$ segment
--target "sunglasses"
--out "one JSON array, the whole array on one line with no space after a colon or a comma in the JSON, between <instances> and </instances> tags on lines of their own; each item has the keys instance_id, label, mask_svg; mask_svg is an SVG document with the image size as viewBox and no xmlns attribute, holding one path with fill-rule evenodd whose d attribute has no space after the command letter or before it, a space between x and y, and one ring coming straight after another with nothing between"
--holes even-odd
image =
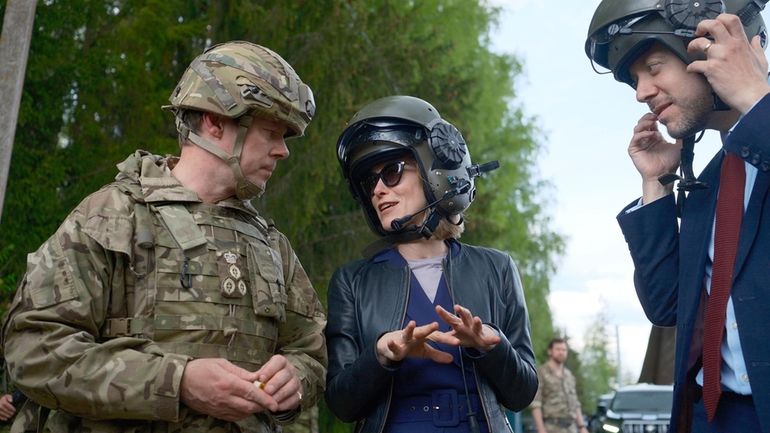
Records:
<instances>
[{"instance_id":1,"label":"sunglasses","mask_svg":"<svg viewBox=\"0 0 770 433\"><path fill-rule=\"evenodd\" d=\"M383 184L388 187L394 187L400 183L406 163L403 161L396 161L384 165L380 171L376 173L370 173L363 178L360 183L364 191L371 196L379 180L382 180Z\"/></svg>"}]
</instances>

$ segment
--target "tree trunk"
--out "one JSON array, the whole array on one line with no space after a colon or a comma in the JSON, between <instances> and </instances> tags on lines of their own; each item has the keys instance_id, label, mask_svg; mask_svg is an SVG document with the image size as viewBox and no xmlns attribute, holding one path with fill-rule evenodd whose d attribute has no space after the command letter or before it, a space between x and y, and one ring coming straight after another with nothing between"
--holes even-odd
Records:
<instances>
[{"instance_id":1,"label":"tree trunk","mask_svg":"<svg viewBox=\"0 0 770 433\"><path fill-rule=\"evenodd\" d=\"M6 5L0 42L0 96L0 124L0 220L2 216L2 211L9 170L19 108L23 88L24 78L31 39L37 0L8 0Z\"/></svg>"}]
</instances>

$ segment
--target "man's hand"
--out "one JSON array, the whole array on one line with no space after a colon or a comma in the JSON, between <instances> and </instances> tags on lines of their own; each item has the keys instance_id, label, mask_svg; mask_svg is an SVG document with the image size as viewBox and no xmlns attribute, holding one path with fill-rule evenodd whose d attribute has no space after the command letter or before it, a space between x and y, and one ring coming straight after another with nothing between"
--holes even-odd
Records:
<instances>
[{"instance_id":1,"label":"man's hand","mask_svg":"<svg viewBox=\"0 0 770 433\"><path fill-rule=\"evenodd\" d=\"M542 415L541 407L536 407L531 410L533 422L534 422L537 433L547 433Z\"/></svg>"},{"instance_id":2,"label":"man's hand","mask_svg":"<svg viewBox=\"0 0 770 433\"><path fill-rule=\"evenodd\" d=\"M440 306L435 307L436 312L446 323L452 327L452 331L445 333L437 333L433 340L443 343L457 346L472 347L485 352L491 350L501 340L499 335L493 328L483 325L481 319L477 316L473 316L468 309L460 305L455 305L454 310L456 314L451 313Z\"/></svg>"},{"instance_id":3,"label":"man's hand","mask_svg":"<svg viewBox=\"0 0 770 433\"><path fill-rule=\"evenodd\" d=\"M641 117L633 130L633 135L628 148L628 152L634 165L642 177L643 203L647 204L670 193L673 189L673 185L665 186L659 183L658 178L662 175L675 172L680 162L682 142L678 140L674 143L667 142L662 135L658 128L657 116L653 113L647 113Z\"/></svg>"},{"instance_id":4,"label":"man's hand","mask_svg":"<svg viewBox=\"0 0 770 433\"><path fill-rule=\"evenodd\" d=\"M274 413L296 409L301 404L303 392L302 385L297 375L296 368L282 355L275 355L256 372L258 381L264 384L264 392L271 396L278 406L275 409L271 409Z\"/></svg>"},{"instance_id":5,"label":"man's hand","mask_svg":"<svg viewBox=\"0 0 770 433\"><path fill-rule=\"evenodd\" d=\"M274 411L278 410L278 404L273 397L253 384L257 379L257 374L238 367L222 358L210 359L203 358L188 362L182 377L180 395L181 401L189 407L198 412L228 421L237 421L259 412L266 410Z\"/></svg>"},{"instance_id":6,"label":"man's hand","mask_svg":"<svg viewBox=\"0 0 770 433\"><path fill-rule=\"evenodd\" d=\"M701 21L697 26L696 35L701 37L692 40L688 46L688 53L705 53L707 59L693 62L686 68L690 72L695 72L703 74L719 97L728 105L744 114L758 101L770 92L770 86L767 81L768 63L758 35L749 42L739 18L731 14L721 14L715 19Z\"/></svg>"},{"instance_id":7,"label":"man's hand","mask_svg":"<svg viewBox=\"0 0 770 433\"><path fill-rule=\"evenodd\" d=\"M403 330L389 332L383 335L377 342L376 348L378 361L384 366L388 365L391 362L397 362L402 360L407 357L427 358L439 363L448 363L452 362L453 358L451 354L436 349L428 344L428 341L432 339L438 329L438 323L434 322L433 323L417 327L415 321L410 321Z\"/></svg>"},{"instance_id":8,"label":"man's hand","mask_svg":"<svg viewBox=\"0 0 770 433\"><path fill-rule=\"evenodd\" d=\"M12 402L12 394L5 394L0 397L0 421L7 421L11 419L16 413L16 409Z\"/></svg>"}]
</instances>

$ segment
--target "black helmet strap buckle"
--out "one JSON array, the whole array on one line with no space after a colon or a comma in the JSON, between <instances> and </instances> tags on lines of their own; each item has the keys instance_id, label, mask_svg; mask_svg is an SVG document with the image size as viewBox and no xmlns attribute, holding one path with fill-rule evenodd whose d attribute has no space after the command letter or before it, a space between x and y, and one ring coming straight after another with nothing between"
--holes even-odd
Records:
<instances>
[{"instance_id":1,"label":"black helmet strap buckle","mask_svg":"<svg viewBox=\"0 0 770 433\"><path fill-rule=\"evenodd\" d=\"M658 180L662 185L667 185L677 180L679 181L677 187L677 215L681 218L683 208L687 192L709 188L707 184L701 181L696 178L693 171L694 149L694 144L698 142L703 136L703 130L697 138L693 135L683 138L683 145L681 150L680 175L674 173L670 173L659 177Z\"/></svg>"}]
</instances>

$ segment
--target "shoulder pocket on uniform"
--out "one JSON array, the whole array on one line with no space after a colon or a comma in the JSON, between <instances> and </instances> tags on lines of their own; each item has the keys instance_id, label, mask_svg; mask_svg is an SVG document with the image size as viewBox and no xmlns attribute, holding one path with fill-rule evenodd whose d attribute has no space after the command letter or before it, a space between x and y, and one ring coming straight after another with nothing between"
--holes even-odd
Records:
<instances>
[{"instance_id":1,"label":"shoulder pocket on uniform","mask_svg":"<svg viewBox=\"0 0 770 433\"><path fill-rule=\"evenodd\" d=\"M285 311L287 300L282 264L280 260L269 246L259 243L250 243L248 250L248 265L252 287L253 304L256 314L262 316L273 317L281 321L285 320Z\"/></svg>"},{"instance_id":2,"label":"shoulder pocket on uniform","mask_svg":"<svg viewBox=\"0 0 770 433\"><path fill-rule=\"evenodd\" d=\"M83 232L93 239L107 250L123 253L130 256L131 254L133 235L133 222L131 217L114 215L113 216L97 215L90 216L83 227Z\"/></svg>"},{"instance_id":3,"label":"shoulder pocket on uniform","mask_svg":"<svg viewBox=\"0 0 770 433\"><path fill-rule=\"evenodd\" d=\"M28 291L30 300L34 309L41 309L77 298L78 295L73 278L60 246L56 239L52 237L47 245L52 249L47 250L52 253L48 259L40 261L31 259L28 260L29 269L24 282L24 289ZM51 263L52 269L36 271L33 266L46 266ZM44 254L40 250L37 254Z\"/></svg>"},{"instance_id":4,"label":"shoulder pocket on uniform","mask_svg":"<svg viewBox=\"0 0 770 433\"><path fill-rule=\"evenodd\" d=\"M290 283L290 287L287 291L288 296L287 309L295 313L308 317L323 316L325 315L323 307L320 302L318 296L300 263L297 260L295 271L295 277L298 272L301 274Z\"/></svg>"},{"instance_id":5,"label":"shoulder pocket on uniform","mask_svg":"<svg viewBox=\"0 0 770 433\"><path fill-rule=\"evenodd\" d=\"M64 285L58 284L51 288L47 287L38 287L30 290L30 296L33 306L37 309L48 307L56 304L77 298L77 293L73 285Z\"/></svg>"}]
</instances>

